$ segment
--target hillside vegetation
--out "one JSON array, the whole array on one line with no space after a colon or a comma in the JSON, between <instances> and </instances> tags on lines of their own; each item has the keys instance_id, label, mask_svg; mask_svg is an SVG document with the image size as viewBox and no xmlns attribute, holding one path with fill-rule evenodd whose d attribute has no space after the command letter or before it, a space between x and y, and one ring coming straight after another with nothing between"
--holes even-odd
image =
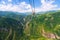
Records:
<instances>
[{"instance_id":1,"label":"hillside vegetation","mask_svg":"<svg viewBox=\"0 0 60 40\"><path fill-rule=\"evenodd\" d=\"M16 13L12 12L6 12L0 11L0 40L60 40L60 12L59 11L57 12L47 12L43 14L38 14L32 15L28 14L30 15L20 14L18 12L18 15L16 11Z\"/></svg>"}]
</instances>

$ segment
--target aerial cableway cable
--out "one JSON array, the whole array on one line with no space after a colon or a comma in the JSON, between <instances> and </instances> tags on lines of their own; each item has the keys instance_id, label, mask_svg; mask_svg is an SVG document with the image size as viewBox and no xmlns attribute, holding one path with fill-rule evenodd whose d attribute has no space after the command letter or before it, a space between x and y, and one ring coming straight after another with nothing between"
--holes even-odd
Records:
<instances>
[{"instance_id":1,"label":"aerial cableway cable","mask_svg":"<svg viewBox=\"0 0 60 40\"><path fill-rule=\"evenodd\" d=\"M35 14L35 1L33 0L33 4L34 8L33 10L33 14Z\"/></svg>"},{"instance_id":2,"label":"aerial cableway cable","mask_svg":"<svg viewBox=\"0 0 60 40\"><path fill-rule=\"evenodd\" d=\"M32 21L32 26L30 30L32 30L29 32L33 35L34 34L35 34L34 28L34 24L35 14L35 0L29 0L30 5L32 5L31 9L32 11L32 15L30 20ZM31 33L31 32L32 32L33 33Z\"/></svg>"},{"instance_id":3,"label":"aerial cableway cable","mask_svg":"<svg viewBox=\"0 0 60 40\"><path fill-rule=\"evenodd\" d=\"M27 29L25 28L29 27L29 23L31 23L32 20L32 23L33 26L35 24L33 23L32 19L33 20L35 12L35 4L34 0L28 0L31 6L32 15L30 17L26 17L28 18L24 21L26 21L25 24L25 25L22 23L20 23L26 27L23 28ZM34 33L34 29L33 28L35 27L32 27L33 32L32 30L33 34ZM30 34L31 31L27 32ZM33 9L33 7L34 7L34 8ZM29 28L29 30L30 30L30 29ZM28 35L28 34L27 33L27 35Z\"/></svg>"},{"instance_id":4,"label":"aerial cableway cable","mask_svg":"<svg viewBox=\"0 0 60 40\"><path fill-rule=\"evenodd\" d=\"M33 0L29 0L30 5L33 5L34 8L31 7L32 13L35 14L35 1Z\"/></svg>"}]
</instances>

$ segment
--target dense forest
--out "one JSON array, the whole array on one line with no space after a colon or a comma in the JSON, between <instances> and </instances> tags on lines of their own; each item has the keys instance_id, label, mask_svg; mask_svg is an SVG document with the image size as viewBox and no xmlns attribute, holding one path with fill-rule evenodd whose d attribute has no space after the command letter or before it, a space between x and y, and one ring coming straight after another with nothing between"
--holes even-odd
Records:
<instances>
[{"instance_id":1,"label":"dense forest","mask_svg":"<svg viewBox=\"0 0 60 40\"><path fill-rule=\"evenodd\" d=\"M36 13L35 15L29 14L29 15L22 13L14 12L0 11L0 40L60 40L60 12L59 11L55 12L55 11L48 12L44 12L40 14L41 13Z\"/></svg>"}]
</instances>

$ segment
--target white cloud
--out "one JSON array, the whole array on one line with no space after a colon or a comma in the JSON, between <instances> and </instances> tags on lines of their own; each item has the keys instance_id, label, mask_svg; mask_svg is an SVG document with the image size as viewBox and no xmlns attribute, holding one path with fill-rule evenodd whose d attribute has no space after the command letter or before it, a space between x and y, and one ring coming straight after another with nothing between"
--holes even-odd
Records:
<instances>
[{"instance_id":1,"label":"white cloud","mask_svg":"<svg viewBox=\"0 0 60 40\"><path fill-rule=\"evenodd\" d=\"M57 5L55 5L51 4L55 1L50 0L52 1L47 2L44 0L43 1L41 0L42 6L41 4L41 9L44 9L44 11L51 10L57 7Z\"/></svg>"},{"instance_id":2,"label":"white cloud","mask_svg":"<svg viewBox=\"0 0 60 40\"><path fill-rule=\"evenodd\" d=\"M48 11L53 10L58 10L60 8L57 9L58 5L54 4L54 5L52 4L56 1L54 0L48 0L50 1L45 0L41 0L42 5L38 8L36 10L37 12L42 11Z\"/></svg>"},{"instance_id":3,"label":"white cloud","mask_svg":"<svg viewBox=\"0 0 60 40\"><path fill-rule=\"evenodd\" d=\"M5 4L5 1L2 1L2 4Z\"/></svg>"},{"instance_id":4,"label":"white cloud","mask_svg":"<svg viewBox=\"0 0 60 40\"><path fill-rule=\"evenodd\" d=\"M0 10L3 11L10 11L21 12L31 12L31 5L26 3L27 2L22 2L18 5L14 5L10 3L6 5L4 4L0 4ZM5 3L4 1L3 3Z\"/></svg>"},{"instance_id":5,"label":"white cloud","mask_svg":"<svg viewBox=\"0 0 60 40\"><path fill-rule=\"evenodd\" d=\"M7 3L9 4L5 5L5 1L2 1L2 4L0 4L0 10L3 11L9 11L22 12L32 12L32 9L34 9L33 7L31 10L32 5L31 7L31 5L26 3L27 2L20 2L20 4L18 5L14 5L11 3ZM55 0L51 0L49 1L45 0L41 0L41 4L42 4L39 8L35 8L35 13L36 12L46 11L53 10L60 10L60 8L56 8L59 6L55 4L54 5L52 4L56 1ZM13 0L8 0L10 2Z\"/></svg>"},{"instance_id":6,"label":"white cloud","mask_svg":"<svg viewBox=\"0 0 60 40\"><path fill-rule=\"evenodd\" d=\"M31 9L31 5L26 3L27 2L22 2L19 4L20 8L28 10L29 9Z\"/></svg>"},{"instance_id":7,"label":"white cloud","mask_svg":"<svg viewBox=\"0 0 60 40\"><path fill-rule=\"evenodd\" d=\"M12 2L12 0L8 0L8 2Z\"/></svg>"}]
</instances>

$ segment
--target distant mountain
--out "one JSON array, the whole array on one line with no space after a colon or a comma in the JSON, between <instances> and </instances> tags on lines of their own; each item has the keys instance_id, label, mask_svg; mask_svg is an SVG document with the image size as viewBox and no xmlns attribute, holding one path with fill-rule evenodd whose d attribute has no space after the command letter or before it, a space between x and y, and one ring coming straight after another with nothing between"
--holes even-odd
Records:
<instances>
[{"instance_id":1,"label":"distant mountain","mask_svg":"<svg viewBox=\"0 0 60 40\"><path fill-rule=\"evenodd\" d=\"M0 11L0 15L5 15L9 14L12 15L10 14L14 15L12 14L23 15L27 15L24 13L15 12L9 11Z\"/></svg>"},{"instance_id":2,"label":"distant mountain","mask_svg":"<svg viewBox=\"0 0 60 40\"><path fill-rule=\"evenodd\" d=\"M52 13L56 12L60 11L60 10L52 10L50 11L45 11L35 13L37 14L43 14L48 13L51 12L49 13L54 12Z\"/></svg>"}]
</instances>

